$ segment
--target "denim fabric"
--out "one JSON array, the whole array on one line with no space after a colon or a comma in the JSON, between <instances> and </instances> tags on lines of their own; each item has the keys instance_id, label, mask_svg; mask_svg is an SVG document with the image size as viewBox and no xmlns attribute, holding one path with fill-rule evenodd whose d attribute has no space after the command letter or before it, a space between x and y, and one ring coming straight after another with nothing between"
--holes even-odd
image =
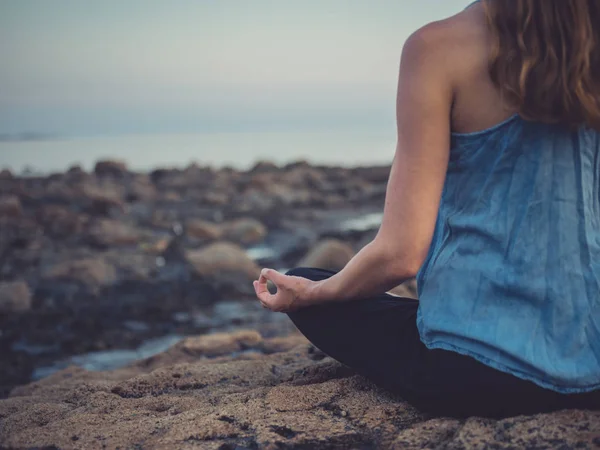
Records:
<instances>
[{"instance_id":1,"label":"denim fabric","mask_svg":"<svg viewBox=\"0 0 600 450\"><path fill-rule=\"evenodd\" d=\"M416 322L422 342L430 349L445 349L468 355L489 366L561 393L587 392L600 388L600 133L583 127L573 132L558 126L528 122L515 115L495 127L476 133L453 133L447 174L433 240L427 257L417 277L420 303Z\"/></svg>"}]
</instances>

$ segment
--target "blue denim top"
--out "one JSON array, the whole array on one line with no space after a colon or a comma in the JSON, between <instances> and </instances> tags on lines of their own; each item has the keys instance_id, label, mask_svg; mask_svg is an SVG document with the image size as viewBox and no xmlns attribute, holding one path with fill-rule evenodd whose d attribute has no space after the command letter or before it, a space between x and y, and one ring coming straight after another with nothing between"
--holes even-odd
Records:
<instances>
[{"instance_id":1,"label":"blue denim top","mask_svg":"<svg viewBox=\"0 0 600 450\"><path fill-rule=\"evenodd\" d=\"M502 123L481 132L452 134L449 164L433 239L428 255L417 277L420 302L417 321L421 339L427 347L455 351L472 357L494 368L534 382L541 386L563 393L585 392L600 388L600 133L584 127L572 132L561 127L526 121L516 114Z\"/></svg>"}]
</instances>

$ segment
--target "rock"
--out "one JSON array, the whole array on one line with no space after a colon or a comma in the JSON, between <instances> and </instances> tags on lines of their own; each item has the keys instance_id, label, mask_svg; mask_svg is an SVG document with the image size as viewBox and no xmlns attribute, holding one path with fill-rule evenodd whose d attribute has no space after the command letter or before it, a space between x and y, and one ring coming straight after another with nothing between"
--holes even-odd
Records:
<instances>
[{"instance_id":1,"label":"rock","mask_svg":"<svg viewBox=\"0 0 600 450\"><path fill-rule=\"evenodd\" d=\"M305 188L307 187L312 189L325 190L328 188L327 181L324 173L317 169L310 167L304 167L300 166L288 171L287 172L284 177L285 182L292 187L301 188Z\"/></svg>"},{"instance_id":2,"label":"rock","mask_svg":"<svg viewBox=\"0 0 600 450\"><path fill-rule=\"evenodd\" d=\"M222 225L222 229L224 234L224 238L228 240L246 245L249 244L254 244L262 241L267 236L267 228L262 223L255 219L249 218L243 218L227 222Z\"/></svg>"},{"instance_id":3,"label":"rock","mask_svg":"<svg viewBox=\"0 0 600 450\"><path fill-rule=\"evenodd\" d=\"M127 167L125 161L111 160L101 160L96 163L94 169L94 173L98 176L107 176L120 177L127 173Z\"/></svg>"},{"instance_id":4,"label":"rock","mask_svg":"<svg viewBox=\"0 0 600 450\"><path fill-rule=\"evenodd\" d=\"M107 372L91 372L75 367L69 367L44 379L14 389L9 398L0 401L0 446L10 448L200 448L210 450L244 448L279 449L345 448L394 449L538 448L551 449L574 448L597 448L600 435L600 412L571 410L498 420L475 418L464 420L423 415L407 403L379 388L328 357L316 361L311 358L313 347L302 342L267 355L256 353L241 353L235 349L259 348L267 339L248 331L225 336L190 338L166 351L170 358L157 356L125 368ZM225 357L220 352L234 350L234 354ZM214 350L214 357L206 358L205 352Z\"/></svg>"},{"instance_id":5,"label":"rock","mask_svg":"<svg viewBox=\"0 0 600 450\"><path fill-rule=\"evenodd\" d=\"M100 287L111 285L116 281L116 271L114 267L106 262L101 258L86 258L82 259L68 260L57 263L45 270L42 274L42 279L49 281L69 281L88 286L91 290L95 290Z\"/></svg>"},{"instance_id":6,"label":"rock","mask_svg":"<svg viewBox=\"0 0 600 450\"><path fill-rule=\"evenodd\" d=\"M91 177L82 167L78 165L74 165L69 168L66 173L66 179L70 182L83 182L90 179Z\"/></svg>"},{"instance_id":7,"label":"rock","mask_svg":"<svg viewBox=\"0 0 600 450\"><path fill-rule=\"evenodd\" d=\"M145 202L155 200L157 197L157 191L149 176L145 175L136 175L129 186L126 196L127 201L132 202Z\"/></svg>"},{"instance_id":8,"label":"rock","mask_svg":"<svg viewBox=\"0 0 600 450\"><path fill-rule=\"evenodd\" d=\"M36 217L39 224L43 226L46 233L55 238L66 238L78 235L82 232L89 219L87 215L77 213L70 210L65 206L49 204L50 205L42 205L36 212Z\"/></svg>"},{"instance_id":9,"label":"rock","mask_svg":"<svg viewBox=\"0 0 600 450\"><path fill-rule=\"evenodd\" d=\"M138 230L127 224L115 220L107 219L99 219L92 223L87 232L87 240L93 245L103 247L126 246L136 244L140 238L140 234Z\"/></svg>"},{"instance_id":10,"label":"rock","mask_svg":"<svg viewBox=\"0 0 600 450\"><path fill-rule=\"evenodd\" d=\"M342 269L350 260L354 255L353 249L348 245L336 239L325 239L312 248L308 254L298 263L298 267L312 267L338 271Z\"/></svg>"},{"instance_id":11,"label":"rock","mask_svg":"<svg viewBox=\"0 0 600 450\"><path fill-rule=\"evenodd\" d=\"M269 161L259 161L250 169L249 173L253 174L260 173L268 173L277 172L280 170L278 166L274 163Z\"/></svg>"},{"instance_id":12,"label":"rock","mask_svg":"<svg viewBox=\"0 0 600 450\"><path fill-rule=\"evenodd\" d=\"M199 250L194 250L186 252L186 258L198 275L207 277L216 276L222 276L227 273L242 275L249 280L257 279L260 273L260 269L253 260L249 258L244 250L235 244L224 242L217 242L210 245ZM237 283L243 283L247 280L240 279Z\"/></svg>"},{"instance_id":13,"label":"rock","mask_svg":"<svg viewBox=\"0 0 600 450\"><path fill-rule=\"evenodd\" d=\"M6 314L7 313L28 311L31 307L31 293L26 283L22 281L17 281L13 282L0 282L0 313Z\"/></svg>"},{"instance_id":14,"label":"rock","mask_svg":"<svg viewBox=\"0 0 600 450\"><path fill-rule=\"evenodd\" d=\"M219 333L211 334L195 337L186 338L182 343L178 344L184 351L195 356L206 356L211 357L229 354L248 348L255 347L262 341L261 335L257 332L253 330L245 330L234 333Z\"/></svg>"},{"instance_id":15,"label":"rock","mask_svg":"<svg viewBox=\"0 0 600 450\"><path fill-rule=\"evenodd\" d=\"M21 203L18 197L11 195L0 197L0 217L20 217L22 214L22 208Z\"/></svg>"},{"instance_id":16,"label":"rock","mask_svg":"<svg viewBox=\"0 0 600 450\"><path fill-rule=\"evenodd\" d=\"M230 203L231 200L230 195L225 192L213 191L209 191L202 195L202 202L209 205L214 206L224 206Z\"/></svg>"},{"instance_id":17,"label":"rock","mask_svg":"<svg viewBox=\"0 0 600 450\"><path fill-rule=\"evenodd\" d=\"M213 223L203 220L199 219L191 219L186 222L185 227L186 233L188 236L203 240L213 241L219 239L223 236L223 230L217 225Z\"/></svg>"},{"instance_id":18,"label":"rock","mask_svg":"<svg viewBox=\"0 0 600 450\"><path fill-rule=\"evenodd\" d=\"M82 184L79 188L85 202L85 208L92 213L102 215L108 215L113 208L124 212L124 203L122 198L121 187L111 183L105 183L101 185L98 185L87 182Z\"/></svg>"}]
</instances>

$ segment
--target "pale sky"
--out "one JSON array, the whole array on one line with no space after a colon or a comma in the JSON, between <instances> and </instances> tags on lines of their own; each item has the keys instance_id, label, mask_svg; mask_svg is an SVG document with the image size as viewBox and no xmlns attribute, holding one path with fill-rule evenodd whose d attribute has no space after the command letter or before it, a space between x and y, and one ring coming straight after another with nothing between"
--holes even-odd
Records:
<instances>
[{"instance_id":1,"label":"pale sky","mask_svg":"<svg viewBox=\"0 0 600 450\"><path fill-rule=\"evenodd\" d=\"M372 126L389 126L393 113L401 47L410 33L425 23L455 14L470 2L465 0L94 0L0 0L0 134L30 131L78 135L263 130Z\"/></svg>"}]
</instances>

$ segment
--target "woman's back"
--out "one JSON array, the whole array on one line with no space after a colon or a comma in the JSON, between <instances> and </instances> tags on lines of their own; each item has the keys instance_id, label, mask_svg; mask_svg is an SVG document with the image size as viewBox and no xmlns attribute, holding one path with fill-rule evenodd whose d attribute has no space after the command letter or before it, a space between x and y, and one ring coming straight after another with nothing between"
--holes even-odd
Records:
<instances>
[{"instance_id":1,"label":"woman's back","mask_svg":"<svg viewBox=\"0 0 600 450\"><path fill-rule=\"evenodd\" d=\"M449 163L434 238L427 258L418 276L420 301L418 325L422 340L428 347L459 351L499 369L561 392L581 392L600 388L600 133L585 124L574 127L572 123L545 123L540 120L524 120L517 112L528 112L527 97L535 86L527 86L526 75L521 77L524 103L519 104L491 79L489 65L494 39L483 5L479 4L448 20L445 25L456 40L457 67L459 73L452 112L452 136ZM551 114L540 119L553 122Z\"/></svg>"}]
</instances>

